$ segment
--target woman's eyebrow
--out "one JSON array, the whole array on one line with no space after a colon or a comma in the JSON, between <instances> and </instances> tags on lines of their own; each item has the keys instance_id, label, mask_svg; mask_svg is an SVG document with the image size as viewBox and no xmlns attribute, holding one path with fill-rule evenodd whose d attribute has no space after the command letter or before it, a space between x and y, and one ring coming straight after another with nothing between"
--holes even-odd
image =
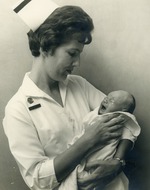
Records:
<instances>
[{"instance_id":1,"label":"woman's eyebrow","mask_svg":"<svg viewBox=\"0 0 150 190\"><path fill-rule=\"evenodd\" d=\"M72 48L69 50L74 50L79 52L80 53L84 50L81 50L76 48Z\"/></svg>"}]
</instances>

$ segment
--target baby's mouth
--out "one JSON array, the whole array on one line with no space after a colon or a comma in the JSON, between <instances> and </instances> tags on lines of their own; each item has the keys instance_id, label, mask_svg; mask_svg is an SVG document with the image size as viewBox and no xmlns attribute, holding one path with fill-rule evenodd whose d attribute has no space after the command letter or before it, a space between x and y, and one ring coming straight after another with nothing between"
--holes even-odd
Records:
<instances>
[{"instance_id":1,"label":"baby's mouth","mask_svg":"<svg viewBox=\"0 0 150 190\"><path fill-rule=\"evenodd\" d=\"M102 103L101 108L101 110L106 110L106 108Z\"/></svg>"},{"instance_id":2,"label":"baby's mouth","mask_svg":"<svg viewBox=\"0 0 150 190\"><path fill-rule=\"evenodd\" d=\"M103 104L101 104L101 106L99 110L99 114L101 114L105 113L106 109L106 106Z\"/></svg>"}]
</instances>

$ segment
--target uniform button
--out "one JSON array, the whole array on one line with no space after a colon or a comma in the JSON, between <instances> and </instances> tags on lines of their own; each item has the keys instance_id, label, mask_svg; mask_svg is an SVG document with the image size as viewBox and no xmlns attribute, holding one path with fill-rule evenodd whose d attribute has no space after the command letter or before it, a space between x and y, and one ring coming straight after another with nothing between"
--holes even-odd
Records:
<instances>
[{"instance_id":1,"label":"uniform button","mask_svg":"<svg viewBox=\"0 0 150 190\"><path fill-rule=\"evenodd\" d=\"M28 103L32 104L34 101L30 96L27 100L28 102Z\"/></svg>"}]
</instances>

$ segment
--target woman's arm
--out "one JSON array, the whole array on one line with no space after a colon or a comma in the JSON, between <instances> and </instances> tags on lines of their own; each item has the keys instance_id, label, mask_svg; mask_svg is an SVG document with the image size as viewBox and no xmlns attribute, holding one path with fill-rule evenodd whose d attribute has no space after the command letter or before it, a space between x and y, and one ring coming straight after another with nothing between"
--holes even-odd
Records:
<instances>
[{"instance_id":1,"label":"woman's arm","mask_svg":"<svg viewBox=\"0 0 150 190\"><path fill-rule=\"evenodd\" d=\"M114 156L114 159L108 160L96 160L92 162L88 162L86 166L86 170L95 169L93 173L87 177L78 179L78 183L80 187L80 190L90 189L98 186L99 188L103 188L115 178L122 170L122 166L126 165L124 160L127 154L131 149L133 146L133 142L130 140L126 139L122 139L119 144L117 148L117 150ZM97 181L95 180L96 178L97 180ZM88 182L91 181L91 183Z\"/></svg>"},{"instance_id":2,"label":"woman's arm","mask_svg":"<svg viewBox=\"0 0 150 190\"><path fill-rule=\"evenodd\" d=\"M97 188L98 186L98 189L102 189L108 184L121 172L122 168L120 167L120 163L116 160L110 159L112 160L97 160L91 161L86 164L86 170L90 170L93 169L93 173L92 171L87 177L82 178L78 178L78 185L80 190L84 190Z\"/></svg>"},{"instance_id":3,"label":"woman's arm","mask_svg":"<svg viewBox=\"0 0 150 190\"><path fill-rule=\"evenodd\" d=\"M119 125L122 120L123 119L116 114L109 116L105 116L101 121L100 126L95 126L94 128L90 128L86 130L84 135L79 139L68 149L64 152L60 154L55 157L53 163L53 158L49 158L49 157L45 155L43 147L42 147L38 137L37 132L25 109L24 105L16 104L15 103L15 107L9 107L6 111L4 122L4 129L9 141L9 144L11 151L15 158L18 164L23 177L26 182L30 188L36 187L47 187L52 188L59 184L58 183L65 179L67 175L71 173L74 168L79 164L89 150L94 146L98 145L102 147L109 142L109 140L116 138L122 135L116 131L123 126ZM57 180L54 179L56 175Z\"/></svg>"},{"instance_id":4,"label":"woman's arm","mask_svg":"<svg viewBox=\"0 0 150 190\"><path fill-rule=\"evenodd\" d=\"M71 147L64 152L54 158L54 166L57 179L60 182L66 178L68 174L70 174L74 168L78 165L87 153L89 151L94 147L97 146L103 147L112 139L119 137L122 134L117 130L121 128L122 128L121 122L125 120L124 119L116 114L111 114L113 115L108 115L103 117L98 125L93 126L95 127L89 128L87 129L82 137L77 140Z\"/></svg>"},{"instance_id":5,"label":"woman's arm","mask_svg":"<svg viewBox=\"0 0 150 190\"><path fill-rule=\"evenodd\" d=\"M116 177L122 170L122 165L123 167L125 163L124 160L126 155L131 149L133 143L129 140L125 139L123 140L121 140L116 153L114 157L114 159L106 160L96 160L88 162L87 161L86 168L85 168L87 171L93 169L93 172L89 175L86 177L82 178L78 178L78 184L81 190L93 189L97 187L100 189L102 189Z\"/></svg>"},{"instance_id":6,"label":"woman's arm","mask_svg":"<svg viewBox=\"0 0 150 190\"><path fill-rule=\"evenodd\" d=\"M44 187L48 187L50 189L58 185L57 178L56 180L53 163L53 159L46 156L43 148L39 139L37 132L34 125L27 112L24 105L16 102L6 107L5 116L4 121L3 119L4 130L9 142L9 146L12 153L19 167L21 173L26 183L29 187L29 188L40 189Z\"/></svg>"}]
</instances>

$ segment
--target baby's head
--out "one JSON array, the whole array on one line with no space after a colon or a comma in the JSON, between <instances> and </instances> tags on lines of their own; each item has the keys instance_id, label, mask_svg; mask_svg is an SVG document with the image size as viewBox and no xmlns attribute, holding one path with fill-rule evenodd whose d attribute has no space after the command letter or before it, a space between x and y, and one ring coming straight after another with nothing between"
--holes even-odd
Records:
<instances>
[{"instance_id":1,"label":"baby's head","mask_svg":"<svg viewBox=\"0 0 150 190\"><path fill-rule=\"evenodd\" d=\"M135 108L136 104L134 96L126 91L120 90L116 91L114 91L109 93L104 99L101 104L98 112L100 114L109 113L107 112L122 111L132 113L133 113L133 112Z\"/></svg>"}]
</instances>

